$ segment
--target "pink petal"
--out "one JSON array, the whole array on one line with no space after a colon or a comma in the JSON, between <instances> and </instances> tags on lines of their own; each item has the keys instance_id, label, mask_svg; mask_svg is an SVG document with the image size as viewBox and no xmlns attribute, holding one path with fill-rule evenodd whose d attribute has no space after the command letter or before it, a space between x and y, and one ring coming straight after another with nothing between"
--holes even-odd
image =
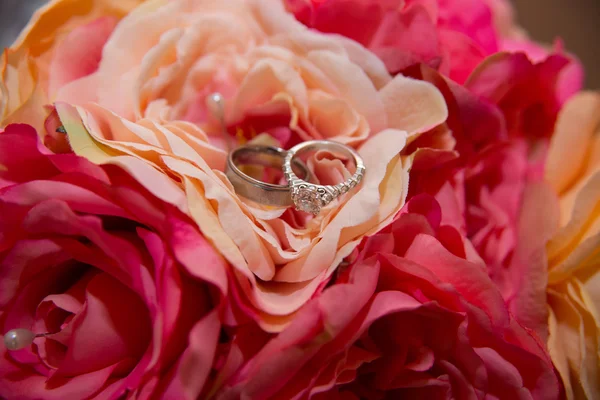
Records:
<instances>
[{"instance_id":1,"label":"pink petal","mask_svg":"<svg viewBox=\"0 0 600 400\"><path fill-rule=\"evenodd\" d=\"M209 373L211 371L221 327L218 313L216 310L209 313L196 324L189 333L189 345L182 355L180 360L174 368L173 375L168 385L163 394L163 398L177 398L193 400L198 398L203 388Z\"/></svg>"},{"instance_id":2,"label":"pink petal","mask_svg":"<svg viewBox=\"0 0 600 400\"><path fill-rule=\"evenodd\" d=\"M72 377L55 379L52 385L47 385L47 379L45 376L37 375L29 371L13 365L7 366L5 356L0 359L0 374L3 378L0 382L0 396L7 399L12 398L44 399L51 400L80 399L84 399L94 395L98 390L102 388L111 376L114 370L119 368L118 364L107 367L93 372Z\"/></svg>"},{"instance_id":3,"label":"pink petal","mask_svg":"<svg viewBox=\"0 0 600 400\"><path fill-rule=\"evenodd\" d=\"M87 287L86 305L82 313L77 316L72 335L65 358L55 374L60 376L78 375L103 369L128 358L138 358L149 344L151 331L147 310L137 295L113 278L106 274L99 274L91 280Z\"/></svg>"},{"instance_id":4,"label":"pink petal","mask_svg":"<svg viewBox=\"0 0 600 400\"><path fill-rule=\"evenodd\" d=\"M3 201L20 205L31 206L45 201L43 200L53 199L67 203L71 209L76 211L94 214L117 215L123 214L119 207L97 195L97 194L80 187L67 183L56 181L36 181L34 180L20 185L0 190L0 196Z\"/></svg>"},{"instance_id":5,"label":"pink petal","mask_svg":"<svg viewBox=\"0 0 600 400\"><path fill-rule=\"evenodd\" d=\"M494 324L505 325L508 321L508 315L502 298L487 274L487 271L483 270L480 265L473 264L457 257L446 250L435 238L425 235L418 235L406 253L406 258L418 263L432 272L440 279L453 285L459 293L466 298L469 302L486 311Z\"/></svg>"},{"instance_id":6,"label":"pink petal","mask_svg":"<svg viewBox=\"0 0 600 400\"><path fill-rule=\"evenodd\" d=\"M545 342L548 336L548 314L546 306L547 270L548 266L547 262L546 245L551 238L558 225L559 217L558 199L550 187L544 183L532 183L525 189L523 203L520 212L518 225L519 229L517 243L511 264L504 273L510 276L506 281L509 286L505 288L505 298L512 314L518 322L532 330Z\"/></svg>"},{"instance_id":7,"label":"pink petal","mask_svg":"<svg viewBox=\"0 0 600 400\"><path fill-rule=\"evenodd\" d=\"M177 259L191 275L214 285L224 294L227 292L227 277L226 273L227 263L224 259L208 242L191 222L175 215L169 215L170 241L171 248Z\"/></svg>"}]
</instances>

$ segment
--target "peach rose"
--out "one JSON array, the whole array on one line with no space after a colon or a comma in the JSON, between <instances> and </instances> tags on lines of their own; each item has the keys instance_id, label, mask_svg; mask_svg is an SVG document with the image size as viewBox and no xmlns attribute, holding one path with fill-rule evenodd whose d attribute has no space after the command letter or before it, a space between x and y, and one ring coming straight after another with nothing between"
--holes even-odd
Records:
<instances>
[{"instance_id":1,"label":"peach rose","mask_svg":"<svg viewBox=\"0 0 600 400\"><path fill-rule=\"evenodd\" d=\"M57 87L70 81L89 74L97 68L104 43L120 19L144 0L54 0L49 2L35 13L31 21L11 47L5 50L0 58L0 126L5 126L13 122L26 122L34 126L41 133L46 112L43 106L54 101Z\"/></svg>"},{"instance_id":2,"label":"peach rose","mask_svg":"<svg viewBox=\"0 0 600 400\"><path fill-rule=\"evenodd\" d=\"M551 146L546 167L546 179L551 183L559 197L560 228L547 245L549 275L548 298L550 313L549 323L550 327L549 349L553 360L562 377L568 399L580 398L597 399L600 395L600 298L600 93L583 92L570 100L560 114Z\"/></svg>"},{"instance_id":3,"label":"peach rose","mask_svg":"<svg viewBox=\"0 0 600 400\"><path fill-rule=\"evenodd\" d=\"M279 1L255 0L206 0L186 1L148 1L123 18L103 45L97 70L73 80L50 79L47 86L56 91L56 108L75 152L97 163L111 163L118 156L119 164L158 197L192 216L203 233L235 267L237 280L250 304L242 304L266 330L279 330L305 302L322 289L344 257L351 253L365 235L373 234L389 223L405 202L411 158L398 155L407 142L446 120L447 108L442 95L432 84L400 76L391 77L380 60L359 44L345 38L311 31L292 17ZM360 188L323 211L319 217L313 219L290 209L268 209L240 200L222 172L229 147L250 140L261 140L287 147L307 139L331 139L356 147L366 162L367 174ZM347 178L349 171L328 153L319 152L309 164L322 184ZM165 189L136 166L141 159L173 180L176 188ZM225 100L222 118L205 100L213 92L221 93ZM69 42L64 42L64 54L69 54ZM179 202L180 194L185 192L186 202Z\"/></svg>"}]
</instances>

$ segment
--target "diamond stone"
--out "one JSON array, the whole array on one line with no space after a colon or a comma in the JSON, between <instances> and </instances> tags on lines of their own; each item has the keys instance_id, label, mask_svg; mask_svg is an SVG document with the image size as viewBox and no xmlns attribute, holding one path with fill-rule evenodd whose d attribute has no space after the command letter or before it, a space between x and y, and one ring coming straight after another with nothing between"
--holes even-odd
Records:
<instances>
[{"instance_id":1,"label":"diamond stone","mask_svg":"<svg viewBox=\"0 0 600 400\"><path fill-rule=\"evenodd\" d=\"M320 196L315 187L299 187L294 192L293 200L297 209L301 211L307 212L315 215L319 213L321 208L321 203Z\"/></svg>"}]
</instances>

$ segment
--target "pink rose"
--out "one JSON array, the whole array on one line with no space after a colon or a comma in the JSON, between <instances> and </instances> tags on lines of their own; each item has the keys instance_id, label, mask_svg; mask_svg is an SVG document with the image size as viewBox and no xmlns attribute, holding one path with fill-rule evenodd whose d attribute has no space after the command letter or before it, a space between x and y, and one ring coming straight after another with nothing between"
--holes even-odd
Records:
<instances>
[{"instance_id":1,"label":"pink rose","mask_svg":"<svg viewBox=\"0 0 600 400\"><path fill-rule=\"evenodd\" d=\"M270 337L244 325L232 333L232 345L223 352L222 368L218 376L224 383L216 399L326 399L439 398L558 399L560 389L559 382L542 342L512 317L500 293L487 274L486 266L468 240L455 228L446 224L439 204L427 194L413 197L393 224L380 233L368 239L351 267L339 275L335 282L300 310L291 325L277 336Z\"/></svg>"},{"instance_id":2,"label":"pink rose","mask_svg":"<svg viewBox=\"0 0 600 400\"><path fill-rule=\"evenodd\" d=\"M498 287L515 318L545 340L548 336L547 311L544 305L547 280L545 247L554 223L536 202L553 203L554 197L549 188L542 184L546 154L557 116L564 98L580 88L576 85L565 92L560 80L570 73L571 60L567 56L553 55L538 63L531 62L524 54L500 53L488 59L475 71L466 84L466 88L441 78L437 72L425 67L411 68L411 75L434 83L444 95L451 114L444 126L424 134L406 149L407 153L416 151L409 197L421 193L428 193L436 197L444 211L445 223L453 225L470 240L486 263L489 275Z\"/></svg>"},{"instance_id":3,"label":"pink rose","mask_svg":"<svg viewBox=\"0 0 600 400\"><path fill-rule=\"evenodd\" d=\"M546 57L549 50L529 39L526 34L514 21L512 6L505 0L295 0L285 0L288 7L303 24L323 32L339 34L357 41L378 55L384 62L389 72L395 74L416 63L425 63L462 85L484 59L500 51L523 52L536 61ZM577 62L572 71L580 81L583 75L581 66Z\"/></svg>"},{"instance_id":4,"label":"pink rose","mask_svg":"<svg viewBox=\"0 0 600 400\"><path fill-rule=\"evenodd\" d=\"M506 127L510 136L526 137L529 139L546 138L551 137L559 110L567 100L581 89L582 85L581 67L578 61L558 52L552 53L533 59L522 53L510 53L504 52L489 58L476 69L465 85L468 90L500 108L506 120Z\"/></svg>"},{"instance_id":5,"label":"pink rose","mask_svg":"<svg viewBox=\"0 0 600 400\"><path fill-rule=\"evenodd\" d=\"M194 224L176 208L153 197L124 171L114 165L99 167L73 154L53 154L39 143L34 129L27 125L10 125L0 135L0 269L0 324L4 332L18 327L49 335L36 338L33 345L22 350L9 352L0 344L0 398L53 399L118 398L127 395L142 399L161 397L195 399L201 394L208 377L219 337L226 290L226 264L201 235Z\"/></svg>"},{"instance_id":6,"label":"pink rose","mask_svg":"<svg viewBox=\"0 0 600 400\"><path fill-rule=\"evenodd\" d=\"M351 0L286 0L288 7L300 21L311 27L324 32L341 34L357 41L367 47L382 59L391 73L395 74L416 63L427 63L452 79L460 83L464 82L471 72L485 57L498 51L499 34L494 26L493 14L486 3L478 0L371 0L367 1Z\"/></svg>"}]
</instances>

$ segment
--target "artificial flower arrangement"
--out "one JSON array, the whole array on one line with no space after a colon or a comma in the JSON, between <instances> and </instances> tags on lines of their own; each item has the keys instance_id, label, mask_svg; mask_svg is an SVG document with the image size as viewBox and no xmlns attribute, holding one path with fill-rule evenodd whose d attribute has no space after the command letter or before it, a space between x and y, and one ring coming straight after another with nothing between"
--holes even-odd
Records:
<instances>
[{"instance_id":1,"label":"artificial flower arrangement","mask_svg":"<svg viewBox=\"0 0 600 400\"><path fill-rule=\"evenodd\" d=\"M15 44L3 52L0 75L0 321L5 337L0 349L0 397L8 399L460 399L600 399L600 93L581 92L582 68L562 47L537 45L515 24L510 5L502 0L55 0L38 10ZM312 150L302 158L294 149Z\"/></svg>"}]
</instances>

